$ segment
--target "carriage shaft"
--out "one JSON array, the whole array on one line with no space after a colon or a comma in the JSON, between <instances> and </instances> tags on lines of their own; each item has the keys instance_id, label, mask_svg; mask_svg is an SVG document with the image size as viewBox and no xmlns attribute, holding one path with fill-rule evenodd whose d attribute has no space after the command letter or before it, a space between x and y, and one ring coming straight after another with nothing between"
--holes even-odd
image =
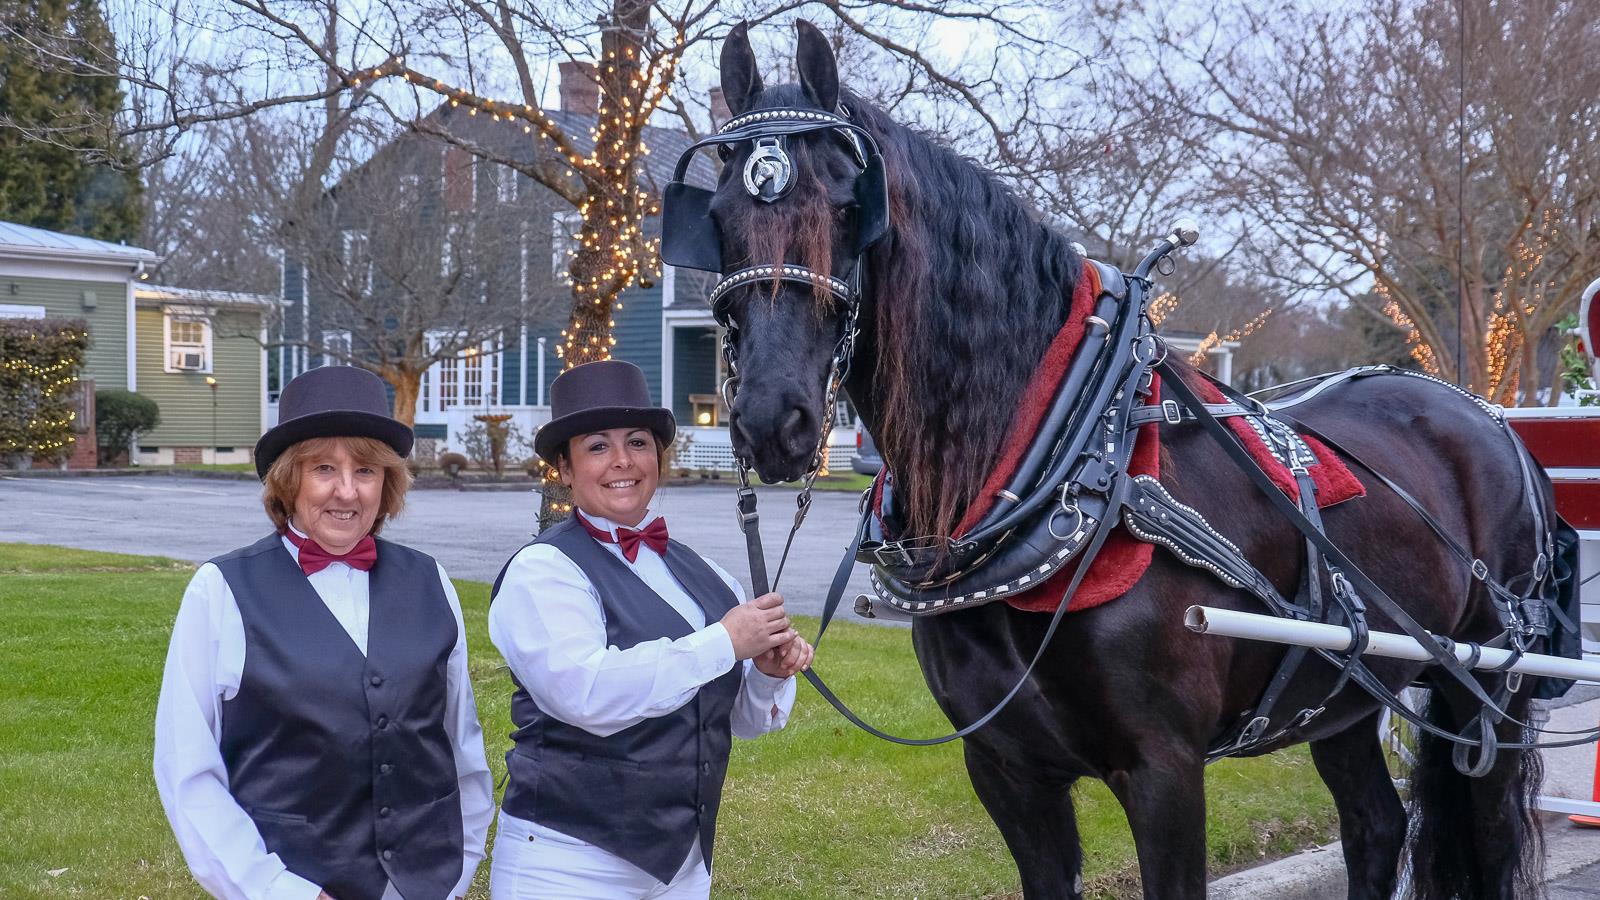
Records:
<instances>
[{"instance_id":1,"label":"carriage shaft","mask_svg":"<svg viewBox=\"0 0 1600 900\"><path fill-rule=\"evenodd\" d=\"M1349 628L1335 625L1297 621L1270 615L1251 613L1194 605L1185 612L1185 626L1196 633L1249 639L1338 651L1350 649L1354 636ZM1600 683L1600 662L1528 653L1509 668L1510 672ZM1365 655L1429 662L1433 657L1428 648L1407 635L1372 631ZM1475 669L1495 669L1505 664L1512 654L1508 650L1481 647ZM1465 665L1471 658L1471 647L1458 643L1453 650L1456 658Z\"/></svg>"}]
</instances>

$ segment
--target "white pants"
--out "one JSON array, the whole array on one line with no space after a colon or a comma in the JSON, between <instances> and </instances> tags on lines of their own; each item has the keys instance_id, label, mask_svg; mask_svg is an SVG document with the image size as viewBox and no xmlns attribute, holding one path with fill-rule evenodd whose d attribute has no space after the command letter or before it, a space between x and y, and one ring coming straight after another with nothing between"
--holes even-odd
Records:
<instances>
[{"instance_id":1,"label":"white pants","mask_svg":"<svg viewBox=\"0 0 1600 900\"><path fill-rule=\"evenodd\" d=\"M490 889L491 900L708 900L712 878L703 863L698 839L670 884L663 884L633 864L597 846L501 811L493 853Z\"/></svg>"}]
</instances>

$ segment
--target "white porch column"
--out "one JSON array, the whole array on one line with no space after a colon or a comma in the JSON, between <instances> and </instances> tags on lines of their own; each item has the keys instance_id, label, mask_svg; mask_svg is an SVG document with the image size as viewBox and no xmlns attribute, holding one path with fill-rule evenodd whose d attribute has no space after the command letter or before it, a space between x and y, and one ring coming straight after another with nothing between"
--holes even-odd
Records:
<instances>
[{"instance_id":1,"label":"white porch column","mask_svg":"<svg viewBox=\"0 0 1600 900\"><path fill-rule=\"evenodd\" d=\"M547 338L539 337L537 341L538 347L537 380L537 405L546 406L546 371L545 367L546 361L546 348Z\"/></svg>"},{"instance_id":2,"label":"white porch column","mask_svg":"<svg viewBox=\"0 0 1600 900\"><path fill-rule=\"evenodd\" d=\"M1216 361L1216 376L1218 380L1226 384L1232 384L1232 350L1227 348L1221 348L1211 351Z\"/></svg>"}]
</instances>

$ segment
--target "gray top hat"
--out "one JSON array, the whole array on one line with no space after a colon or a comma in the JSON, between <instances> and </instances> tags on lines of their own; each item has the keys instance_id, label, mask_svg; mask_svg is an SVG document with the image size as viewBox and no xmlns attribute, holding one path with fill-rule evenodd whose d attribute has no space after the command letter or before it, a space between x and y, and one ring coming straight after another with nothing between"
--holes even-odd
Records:
<instances>
[{"instance_id":1,"label":"gray top hat","mask_svg":"<svg viewBox=\"0 0 1600 900\"><path fill-rule=\"evenodd\" d=\"M309 370L293 379L281 392L279 404L279 423L261 436L255 447L255 466L262 481L273 463L290 445L317 437L369 437L389 445L402 457L409 456L414 442L414 434L411 428L390 416L391 407L384 380L368 370L349 366L326 366Z\"/></svg>"},{"instance_id":2,"label":"gray top hat","mask_svg":"<svg viewBox=\"0 0 1600 900\"><path fill-rule=\"evenodd\" d=\"M552 384L550 394L553 419L538 430L535 437L535 450L548 464L555 465L557 455L572 437L612 428L635 426L651 429L663 447L672 442L677 427L671 410L654 405L643 372L634 364L619 360L606 360L576 366L559 375Z\"/></svg>"}]
</instances>

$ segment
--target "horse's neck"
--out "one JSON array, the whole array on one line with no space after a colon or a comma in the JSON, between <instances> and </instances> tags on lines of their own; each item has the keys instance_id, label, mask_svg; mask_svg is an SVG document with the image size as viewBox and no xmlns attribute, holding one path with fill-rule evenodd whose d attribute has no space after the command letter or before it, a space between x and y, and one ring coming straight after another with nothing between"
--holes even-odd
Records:
<instances>
[{"instance_id":1,"label":"horse's neck","mask_svg":"<svg viewBox=\"0 0 1600 900\"><path fill-rule=\"evenodd\" d=\"M961 502L971 502L975 469L986 471L997 462L1001 443L1036 365L1066 317L1078 262L1065 248L1065 238L1045 231L1013 196L989 194L981 208L989 210L990 240L958 247L946 205L973 185L957 183L974 176L958 167L972 164L946 157L930 171L919 171L911 189L920 193L906 204L917 221L896 223L897 229L919 229L895 240L869 262L877 289L862 312L862 334L847 388L864 421L882 446L920 447L920 459L894 459L896 477L904 481L903 464L944 497L947 480ZM904 394L910 385L921 391L937 391L941 385L965 385L966 390L923 401L918 421L877 408L875 398L886 397L892 386ZM904 331L890 323L909 315L931 325L908 345ZM904 290L904 279L920 265L928 277L924 290ZM874 384L889 371L880 361L895 360L900 385ZM966 461L959 476L939 464L954 456ZM902 434L883 434L884 417ZM932 148L914 148L914 155L942 155ZM929 434L943 443L937 448L928 445ZM987 182L984 190L1000 190Z\"/></svg>"}]
</instances>

